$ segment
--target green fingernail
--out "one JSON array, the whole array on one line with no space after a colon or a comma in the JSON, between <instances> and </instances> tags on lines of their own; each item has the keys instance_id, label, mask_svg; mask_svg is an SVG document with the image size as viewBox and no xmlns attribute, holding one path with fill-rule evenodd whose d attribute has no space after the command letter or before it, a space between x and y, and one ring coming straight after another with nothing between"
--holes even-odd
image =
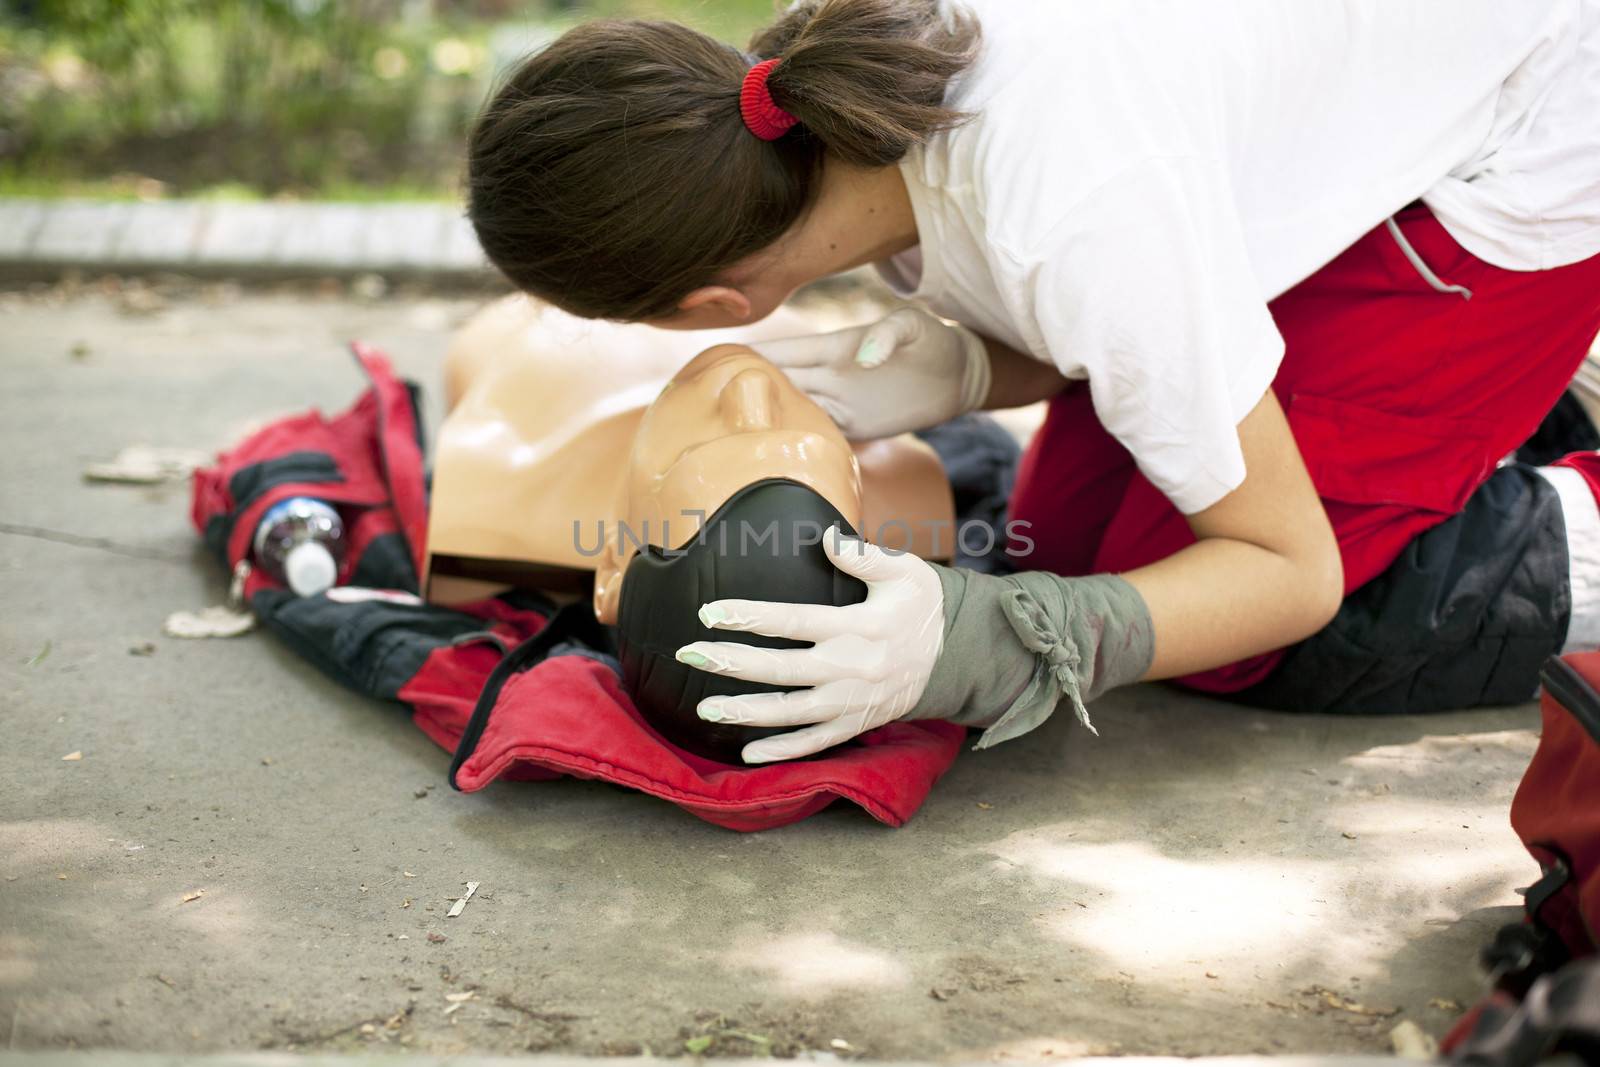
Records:
<instances>
[{"instance_id":1,"label":"green fingernail","mask_svg":"<svg viewBox=\"0 0 1600 1067\"><path fill-rule=\"evenodd\" d=\"M681 648L675 653L678 661L697 668L705 668L710 662L709 658L698 652L687 648Z\"/></svg>"},{"instance_id":2,"label":"green fingernail","mask_svg":"<svg viewBox=\"0 0 1600 1067\"><path fill-rule=\"evenodd\" d=\"M717 705L706 701L697 707L697 714L701 719L710 722L722 722L725 717L723 710Z\"/></svg>"},{"instance_id":3,"label":"green fingernail","mask_svg":"<svg viewBox=\"0 0 1600 1067\"><path fill-rule=\"evenodd\" d=\"M883 360L879 354L880 344L876 338L869 338L860 345L855 357L855 362L859 365L865 367L872 367L877 365Z\"/></svg>"},{"instance_id":4,"label":"green fingernail","mask_svg":"<svg viewBox=\"0 0 1600 1067\"><path fill-rule=\"evenodd\" d=\"M697 615L703 626L712 627L727 620L727 614L721 606L715 603L709 603L702 606Z\"/></svg>"}]
</instances>

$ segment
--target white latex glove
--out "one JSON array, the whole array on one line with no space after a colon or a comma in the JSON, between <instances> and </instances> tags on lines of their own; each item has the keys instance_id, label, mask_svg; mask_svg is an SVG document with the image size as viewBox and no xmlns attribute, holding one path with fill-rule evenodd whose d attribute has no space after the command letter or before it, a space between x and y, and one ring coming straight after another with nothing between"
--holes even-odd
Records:
<instances>
[{"instance_id":1,"label":"white latex glove","mask_svg":"<svg viewBox=\"0 0 1600 1067\"><path fill-rule=\"evenodd\" d=\"M992 384L990 362L982 339L970 330L918 308L905 307L872 324L824 334L755 343L751 347L784 370L793 383L817 402L852 440L879 438L933 426L982 406Z\"/></svg>"},{"instance_id":2,"label":"white latex glove","mask_svg":"<svg viewBox=\"0 0 1600 1067\"><path fill-rule=\"evenodd\" d=\"M917 705L943 647L944 607L941 582L930 565L910 553L892 554L863 541L841 538L836 526L824 538L825 551L838 569L867 583L866 600L848 607L728 599L706 603L699 619L708 627L814 642L810 649L769 649L736 642L692 642L677 651L679 661L717 674L763 683L813 687L785 692L706 698L698 705L699 716L707 721L765 727L804 726L800 730L748 743L741 752L746 763L763 763L806 756L903 717Z\"/></svg>"}]
</instances>

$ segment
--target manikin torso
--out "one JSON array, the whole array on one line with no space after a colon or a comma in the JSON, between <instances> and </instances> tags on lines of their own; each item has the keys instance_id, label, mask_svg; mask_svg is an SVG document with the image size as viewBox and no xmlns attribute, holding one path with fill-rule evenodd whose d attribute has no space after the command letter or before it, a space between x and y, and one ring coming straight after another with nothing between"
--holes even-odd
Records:
<instances>
[{"instance_id":1,"label":"manikin torso","mask_svg":"<svg viewBox=\"0 0 1600 1067\"><path fill-rule=\"evenodd\" d=\"M820 332L849 325L850 321L783 309L756 326L727 331L672 332L644 326L580 320L526 297L512 296L493 303L465 325L452 343L445 365L446 418L439 432L430 502L428 598L441 603L462 602L513 585L581 595L597 570L594 597L601 621L614 621L619 585L636 541L672 549L696 535L696 516L710 515L740 488L769 477L793 480L816 490L871 539L936 559L935 546L949 545L954 516L950 488L933 450L911 436L850 446L827 416L754 351L730 343Z\"/></svg>"}]
</instances>

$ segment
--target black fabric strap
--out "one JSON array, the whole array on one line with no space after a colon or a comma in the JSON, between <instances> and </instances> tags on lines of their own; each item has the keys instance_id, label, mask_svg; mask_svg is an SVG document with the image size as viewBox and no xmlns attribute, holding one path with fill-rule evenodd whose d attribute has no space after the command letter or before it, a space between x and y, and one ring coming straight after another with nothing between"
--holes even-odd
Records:
<instances>
[{"instance_id":1,"label":"black fabric strap","mask_svg":"<svg viewBox=\"0 0 1600 1067\"><path fill-rule=\"evenodd\" d=\"M450 786L460 791L456 779L459 770L473 753L489 723L503 687L512 675L527 670L548 658L558 646L575 644L599 653L614 654L614 644L611 633L595 618L591 602L585 600L561 607L539 632L509 652L491 674L480 693L469 721L455 752L449 772Z\"/></svg>"}]
</instances>

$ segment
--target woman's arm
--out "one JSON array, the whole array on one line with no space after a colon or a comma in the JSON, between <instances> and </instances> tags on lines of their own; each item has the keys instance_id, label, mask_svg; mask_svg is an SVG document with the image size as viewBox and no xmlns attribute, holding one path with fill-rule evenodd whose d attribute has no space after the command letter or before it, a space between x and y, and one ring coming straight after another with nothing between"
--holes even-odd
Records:
<instances>
[{"instance_id":1,"label":"woman's arm","mask_svg":"<svg viewBox=\"0 0 1600 1067\"><path fill-rule=\"evenodd\" d=\"M1199 542L1161 561L1122 575L1144 597L1154 630L1154 660L1145 677L1156 680L1206 670L1293 643L1323 627L1337 611L1343 597L1343 572L1338 544L1275 395L1270 390L1237 427L1248 474L1240 486L1213 506L1188 518Z\"/></svg>"},{"instance_id":2,"label":"woman's arm","mask_svg":"<svg viewBox=\"0 0 1600 1067\"><path fill-rule=\"evenodd\" d=\"M1188 518L1199 542L1161 561L1123 575L1146 600L1155 630L1155 658L1147 678L1160 679L1206 670L1293 643L1322 628L1335 614L1343 596L1342 563L1336 540L1275 395L1270 390L1237 427L1248 473L1242 485L1212 507ZM1051 397L1072 383L1053 367L984 337L993 373L985 409L1017 407Z\"/></svg>"},{"instance_id":3,"label":"woman's arm","mask_svg":"<svg viewBox=\"0 0 1600 1067\"><path fill-rule=\"evenodd\" d=\"M991 373L991 384L987 397L982 406L984 410L997 410L1023 406L1053 397L1071 383L1053 365L1019 352L1000 342L980 335L988 355Z\"/></svg>"}]
</instances>

